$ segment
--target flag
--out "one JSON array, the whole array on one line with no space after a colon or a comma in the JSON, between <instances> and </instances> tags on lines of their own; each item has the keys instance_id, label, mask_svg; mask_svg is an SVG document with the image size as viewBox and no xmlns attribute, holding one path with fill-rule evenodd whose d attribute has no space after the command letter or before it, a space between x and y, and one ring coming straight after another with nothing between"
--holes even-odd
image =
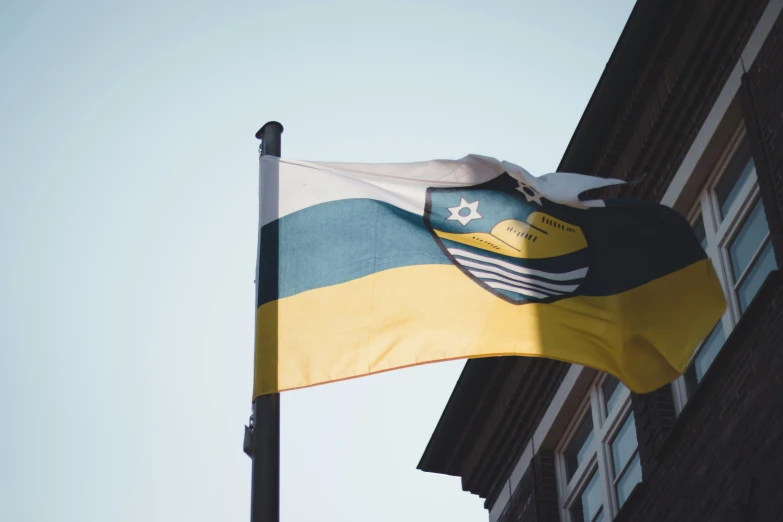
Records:
<instances>
[{"instance_id":1,"label":"flag","mask_svg":"<svg viewBox=\"0 0 783 522\"><path fill-rule=\"evenodd\" d=\"M623 182L570 173L550 173L536 178L517 165L471 154L463 159L396 164L319 163L260 157L260 203L254 396L310 386L425 363L463 358L512 355L542 357L584 365L613 374L635 392L651 392L681 375L697 347L724 313L726 303L717 275L686 220L669 207L646 201L618 200L579 201L583 191Z\"/></svg>"}]
</instances>

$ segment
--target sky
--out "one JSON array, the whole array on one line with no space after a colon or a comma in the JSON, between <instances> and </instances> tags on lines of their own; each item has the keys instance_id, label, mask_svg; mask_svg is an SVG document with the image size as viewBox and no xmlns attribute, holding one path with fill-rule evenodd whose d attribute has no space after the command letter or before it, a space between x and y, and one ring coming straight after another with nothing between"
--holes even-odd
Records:
<instances>
[{"instance_id":1,"label":"sky","mask_svg":"<svg viewBox=\"0 0 783 522\"><path fill-rule=\"evenodd\" d=\"M282 156L305 161L406 162L481 154L517 163L536 175L555 170L634 4L631 0L341 1L58 1L8 0L0 3L0 350L0 520L12 522L248 521L251 461L242 451L243 428L251 409L258 170L256 130L269 119L284 124ZM423 473L415 469L465 362L435 364L286 393L281 396L281 521L485 521L483 499L462 491L459 478Z\"/></svg>"}]
</instances>

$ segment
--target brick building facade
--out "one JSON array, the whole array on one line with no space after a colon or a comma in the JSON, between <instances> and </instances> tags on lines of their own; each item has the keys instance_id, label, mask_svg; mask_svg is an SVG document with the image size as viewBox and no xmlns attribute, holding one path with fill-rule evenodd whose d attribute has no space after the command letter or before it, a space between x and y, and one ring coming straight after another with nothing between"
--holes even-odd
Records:
<instances>
[{"instance_id":1,"label":"brick building facade","mask_svg":"<svg viewBox=\"0 0 783 522\"><path fill-rule=\"evenodd\" d=\"M652 393L636 396L611 377L587 368L541 359L500 357L468 361L418 466L421 470L462 477L463 489L484 498L491 522L688 521L781 521L783 515L783 276L783 159L783 0L639 0L633 11L557 170L626 179L647 175L632 185L608 189L606 195L651 199L673 207L689 219L718 270L730 307L699 349L684 377Z\"/></svg>"}]
</instances>

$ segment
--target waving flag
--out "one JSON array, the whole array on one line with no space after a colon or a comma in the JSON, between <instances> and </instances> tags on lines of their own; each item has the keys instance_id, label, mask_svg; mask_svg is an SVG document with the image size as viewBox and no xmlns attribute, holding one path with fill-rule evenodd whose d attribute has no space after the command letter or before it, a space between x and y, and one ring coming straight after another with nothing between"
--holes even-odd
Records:
<instances>
[{"instance_id":1,"label":"waving flag","mask_svg":"<svg viewBox=\"0 0 783 522\"><path fill-rule=\"evenodd\" d=\"M559 172L535 178L517 165L473 155L457 161L433 161L404 164L347 164L302 162L261 156L259 282L257 290L256 357L254 396L345 379L418 364L461 358L514 355L544 357L585 365L611 373L636 392L653 391L683 373L696 347L721 317L727 305L714 270L685 219L668 207L644 201L612 200L579 201L579 193L622 181Z\"/></svg>"}]
</instances>

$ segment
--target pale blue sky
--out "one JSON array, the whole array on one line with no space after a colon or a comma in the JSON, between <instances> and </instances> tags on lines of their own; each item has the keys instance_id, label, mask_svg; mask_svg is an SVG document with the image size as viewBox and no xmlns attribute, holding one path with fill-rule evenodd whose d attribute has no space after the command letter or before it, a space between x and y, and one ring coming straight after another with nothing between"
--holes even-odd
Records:
<instances>
[{"instance_id":1,"label":"pale blue sky","mask_svg":"<svg viewBox=\"0 0 783 522\"><path fill-rule=\"evenodd\" d=\"M512 161L537 174L555 169L631 10L632 0L364 2L51 1L13 0L0 3L0 441L0 521L249 521L250 460L241 452L243 426L250 412L257 207L257 128L271 118L284 123L283 156L328 161L394 162L460 157L473 152ZM461 491L459 479L427 474L414 470L464 363L456 361L283 394L282 401L282 521L484 521L487 516L480 498Z\"/></svg>"}]
</instances>

